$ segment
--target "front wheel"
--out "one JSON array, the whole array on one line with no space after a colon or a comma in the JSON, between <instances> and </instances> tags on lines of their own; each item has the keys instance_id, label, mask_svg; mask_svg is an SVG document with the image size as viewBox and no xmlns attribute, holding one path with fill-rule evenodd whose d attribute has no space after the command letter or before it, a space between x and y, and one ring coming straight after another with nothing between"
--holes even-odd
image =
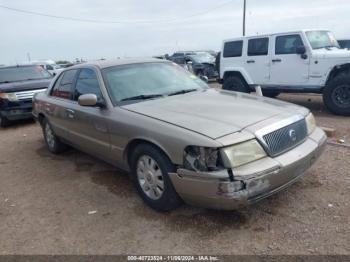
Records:
<instances>
[{"instance_id":1,"label":"front wheel","mask_svg":"<svg viewBox=\"0 0 350 262\"><path fill-rule=\"evenodd\" d=\"M132 154L130 161L130 168L132 173L132 177L139 194L142 198L149 206L158 211L169 211L178 207L182 202L174 188L168 174L177 170L165 154L155 147L148 144L141 144L137 146Z\"/></svg>"},{"instance_id":2,"label":"front wheel","mask_svg":"<svg viewBox=\"0 0 350 262\"><path fill-rule=\"evenodd\" d=\"M350 116L350 75L342 75L329 81L323 92L323 99L326 106L332 113L345 116Z\"/></svg>"},{"instance_id":3,"label":"front wheel","mask_svg":"<svg viewBox=\"0 0 350 262\"><path fill-rule=\"evenodd\" d=\"M4 127L2 128L9 126L10 122L6 117L0 115L0 127Z\"/></svg>"}]
</instances>

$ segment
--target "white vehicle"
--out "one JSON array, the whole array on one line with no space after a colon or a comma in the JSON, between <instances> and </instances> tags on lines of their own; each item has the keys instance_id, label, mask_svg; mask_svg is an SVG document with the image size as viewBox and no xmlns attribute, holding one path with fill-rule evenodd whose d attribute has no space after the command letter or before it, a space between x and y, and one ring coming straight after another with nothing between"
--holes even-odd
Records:
<instances>
[{"instance_id":1,"label":"white vehicle","mask_svg":"<svg viewBox=\"0 0 350 262\"><path fill-rule=\"evenodd\" d=\"M261 85L264 95L274 97L282 92L309 93L316 93L323 94L323 100L328 109L338 115L350 115L350 51L346 49L340 49L338 43L332 33L326 30L302 30L293 32L230 39L223 42L220 60L220 81L223 85L223 89L245 92L253 91L256 85Z\"/></svg>"},{"instance_id":2,"label":"white vehicle","mask_svg":"<svg viewBox=\"0 0 350 262\"><path fill-rule=\"evenodd\" d=\"M39 65L49 72L51 74L54 76L63 70L63 68L59 65L54 62L55 61L50 60L46 60L44 61L32 61L31 64Z\"/></svg>"}]
</instances>

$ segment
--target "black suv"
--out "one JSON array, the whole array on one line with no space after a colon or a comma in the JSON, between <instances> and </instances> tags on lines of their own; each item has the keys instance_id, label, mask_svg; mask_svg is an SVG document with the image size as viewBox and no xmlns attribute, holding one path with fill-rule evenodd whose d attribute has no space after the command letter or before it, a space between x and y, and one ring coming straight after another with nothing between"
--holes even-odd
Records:
<instances>
[{"instance_id":1,"label":"black suv","mask_svg":"<svg viewBox=\"0 0 350 262\"><path fill-rule=\"evenodd\" d=\"M32 99L35 93L42 92L46 90L50 83L52 75L40 66L34 65L25 65L23 66L18 66L0 67L0 126L4 127L8 125L10 121L22 119L32 118Z\"/></svg>"}]
</instances>

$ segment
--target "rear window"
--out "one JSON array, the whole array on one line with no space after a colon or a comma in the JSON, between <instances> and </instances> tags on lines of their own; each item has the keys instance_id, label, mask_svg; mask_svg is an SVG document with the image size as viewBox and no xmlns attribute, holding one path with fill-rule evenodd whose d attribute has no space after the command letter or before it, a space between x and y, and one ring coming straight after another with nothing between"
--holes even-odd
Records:
<instances>
[{"instance_id":1,"label":"rear window","mask_svg":"<svg viewBox=\"0 0 350 262\"><path fill-rule=\"evenodd\" d=\"M71 70L64 72L56 82L53 88L51 95L57 97L65 99L72 99L72 93L73 87L75 80L76 74L78 70L74 69L76 70Z\"/></svg>"},{"instance_id":2,"label":"rear window","mask_svg":"<svg viewBox=\"0 0 350 262\"><path fill-rule=\"evenodd\" d=\"M268 53L269 38L259 38L255 39L250 39L248 42L248 56L260 56L267 55Z\"/></svg>"},{"instance_id":3,"label":"rear window","mask_svg":"<svg viewBox=\"0 0 350 262\"><path fill-rule=\"evenodd\" d=\"M0 83L7 83L23 81L29 80L33 80L51 78L52 76L44 69L40 66L23 66L21 67L0 68Z\"/></svg>"},{"instance_id":4,"label":"rear window","mask_svg":"<svg viewBox=\"0 0 350 262\"><path fill-rule=\"evenodd\" d=\"M240 41L236 41L228 42L224 44L223 57L238 57L242 56L242 52L243 42L241 39Z\"/></svg>"}]
</instances>

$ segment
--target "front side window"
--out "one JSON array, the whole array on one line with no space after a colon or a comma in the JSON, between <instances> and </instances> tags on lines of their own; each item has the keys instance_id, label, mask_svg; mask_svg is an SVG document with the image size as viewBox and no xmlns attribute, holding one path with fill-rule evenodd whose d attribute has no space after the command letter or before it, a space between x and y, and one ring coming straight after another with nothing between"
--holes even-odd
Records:
<instances>
[{"instance_id":1,"label":"front side window","mask_svg":"<svg viewBox=\"0 0 350 262\"><path fill-rule=\"evenodd\" d=\"M51 95L57 97L65 99L72 99L72 93L73 87L75 80L76 74L78 70L74 69L76 70L70 70L63 73L56 82L53 88Z\"/></svg>"},{"instance_id":2,"label":"front side window","mask_svg":"<svg viewBox=\"0 0 350 262\"><path fill-rule=\"evenodd\" d=\"M177 94L178 92L182 93L205 89L208 88L207 84L192 74L175 64L171 63L142 63L138 64L135 64L116 66L104 69L102 71L105 82L112 100L114 104L124 101L133 100L140 102L144 98L150 96L155 97L159 97ZM138 100L134 98L140 98Z\"/></svg>"},{"instance_id":3,"label":"front side window","mask_svg":"<svg viewBox=\"0 0 350 262\"><path fill-rule=\"evenodd\" d=\"M99 100L102 98L101 90L100 89L98 80L95 72L91 69L81 69L78 75L75 88L74 95L74 100L78 100L79 96L83 95L84 94L95 94Z\"/></svg>"},{"instance_id":4,"label":"front side window","mask_svg":"<svg viewBox=\"0 0 350 262\"><path fill-rule=\"evenodd\" d=\"M296 34L294 35L278 36L276 37L276 41L275 54L296 54L296 51L299 46L303 46L303 43L300 35Z\"/></svg>"},{"instance_id":5,"label":"front side window","mask_svg":"<svg viewBox=\"0 0 350 262\"><path fill-rule=\"evenodd\" d=\"M248 56L260 56L267 55L268 53L269 38L259 38L255 39L250 39L248 42Z\"/></svg>"},{"instance_id":6,"label":"front side window","mask_svg":"<svg viewBox=\"0 0 350 262\"><path fill-rule=\"evenodd\" d=\"M52 77L50 73L49 73L44 69L40 66L21 66L17 67L0 68L0 83L7 83L24 81L44 79L47 79Z\"/></svg>"},{"instance_id":7,"label":"front side window","mask_svg":"<svg viewBox=\"0 0 350 262\"><path fill-rule=\"evenodd\" d=\"M228 42L224 44L223 57L238 57L242 56L243 41L241 39L240 41L236 41Z\"/></svg>"},{"instance_id":8,"label":"front side window","mask_svg":"<svg viewBox=\"0 0 350 262\"><path fill-rule=\"evenodd\" d=\"M317 49L326 48L335 47L339 48L339 45L336 39L332 33L328 31L309 31L305 33L312 48L313 49Z\"/></svg>"}]
</instances>

